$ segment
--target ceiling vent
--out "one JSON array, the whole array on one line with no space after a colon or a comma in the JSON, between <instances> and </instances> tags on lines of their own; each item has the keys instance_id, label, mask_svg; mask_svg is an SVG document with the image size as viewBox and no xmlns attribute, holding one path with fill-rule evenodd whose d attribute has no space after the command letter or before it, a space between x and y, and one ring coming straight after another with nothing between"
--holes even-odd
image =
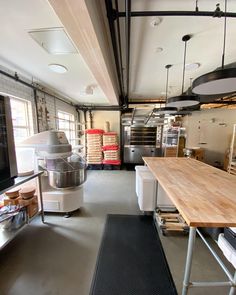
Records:
<instances>
[{"instance_id":1,"label":"ceiling vent","mask_svg":"<svg viewBox=\"0 0 236 295\"><path fill-rule=\"evenodd\" d=\"M77 53L77 50L73 44L71 40L65 31L64 28L58 27L60 28L46 28L42 29L32 30L28 32L31 37L45 50L50 54L55 54L53 55L62 54L73 54Z\"/></svg>"}]
</instances>

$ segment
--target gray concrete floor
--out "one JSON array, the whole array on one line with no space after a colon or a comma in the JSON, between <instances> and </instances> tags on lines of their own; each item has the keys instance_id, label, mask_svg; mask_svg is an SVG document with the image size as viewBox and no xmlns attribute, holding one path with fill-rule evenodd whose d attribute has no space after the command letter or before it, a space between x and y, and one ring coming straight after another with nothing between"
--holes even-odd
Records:
<instances>
[{"instance_id":1,"label":"gray concrete floor","mask_svg":"<svg viewBox=\"0 0 236 295\"><path fill-rule=\"evenodd\" d=\"M93 274L106 216L107 213L134 214L140 214L137 204L137 198L135 194L135 173L131 171L89 171L87 181L84 185L85 197L84 206L71 217L66 219L59 214L46 214L46 224L43 225L38 217L0 252L0 295L88 295ZM187 243L187 237L181 236L161 236L161 238L168 262L179 294L181 294L183 273L185 263ZM193 265L192 280L226 280L225 276L200 239L197 239ZM191 289L189 294L194 295L200 294L219 295L228 294L228 288L210 288Z\"/></svg>"}]
</instances>

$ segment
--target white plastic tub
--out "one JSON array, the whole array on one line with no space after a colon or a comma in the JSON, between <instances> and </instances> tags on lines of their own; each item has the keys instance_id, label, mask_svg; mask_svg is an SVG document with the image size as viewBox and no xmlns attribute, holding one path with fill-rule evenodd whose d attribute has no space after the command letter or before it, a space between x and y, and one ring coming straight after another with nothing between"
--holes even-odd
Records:
<instances>
[{"instance_id":1,"label":"white plastic tub","mask_svg":"<svg viewBox=\"0 0 236 295\"><path fill-rule=\"evenodd\" d=\"M139 178L139 174L141 171L145 171L149 172L150 171L148 167L146 166L135 166L136 174L136 185L135 190L136 188L136 192L137 198L139 194L138 187L138 182L140 181Z\"/></svg>"},{"instance_id":2,"label":"white plastic tub","mask_svg":"<svg viewBox=\"0 0 236 295\"><path fill-rule=\"evenodd\" d=\"M154 211L156 206L156 180L150 171L140 171L138 177L138 201L139 207L141 211Z\"/></svg>"},{"instance_id":3,"label":"white plastic tub","mask_svg":"<svg viewBox=\"0 0 236 295\"><path fill-rule=\"evenodd\" d=\"M32 148L24 148L16 147L16 156L17 162L18 176L25 176L30 175L34 173L35 165L35 150Z\"/></svg>"},{"instance_id":4,"label":"white plastic tub","mask_svg":"<svg viewBox=\"0 0 236 295\"><path fill-rule=\"evenodd\" d=\"M159 183L158 182L157 191L157 207L164 210L171 210L171 211L176 209L173 203L170 199L167 194Z\"/></svg>"}]
</instances>

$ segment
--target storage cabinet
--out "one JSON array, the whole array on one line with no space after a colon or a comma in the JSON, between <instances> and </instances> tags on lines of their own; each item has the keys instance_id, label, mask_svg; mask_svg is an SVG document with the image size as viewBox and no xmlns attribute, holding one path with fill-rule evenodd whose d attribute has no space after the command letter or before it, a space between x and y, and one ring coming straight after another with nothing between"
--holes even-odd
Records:
<instances>
[{"instance_id":1,"label":"storage cabinet","mask_svg":"<svg viewBox=\"0 0 236 295\"><path fill-rule=\"evenodd\" d=\"M166 157L175 157L179 156L180 157L184 156L183 150L185 146L185 128L168 126L165 126L163 133L163 141L162 145L163 151L163 156Z\"/></svg>"}]
</instances>

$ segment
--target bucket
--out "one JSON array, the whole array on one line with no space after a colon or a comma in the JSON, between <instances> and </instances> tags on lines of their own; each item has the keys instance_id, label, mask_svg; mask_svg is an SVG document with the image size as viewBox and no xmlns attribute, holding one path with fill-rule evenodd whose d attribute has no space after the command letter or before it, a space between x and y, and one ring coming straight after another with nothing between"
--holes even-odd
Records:
<instances>
[{"instance_id":1,"label":"bucket","mask_svg":"<svg viewBox=\"0 0 236 295\"><path fill-rule=\"evenodd\" d=\"M16 150L17 166L18 172L18 176L26 176L34 174L35 162L35 150L32 148L21 148L17 147Z\"/></svg>"}]
</instances>

